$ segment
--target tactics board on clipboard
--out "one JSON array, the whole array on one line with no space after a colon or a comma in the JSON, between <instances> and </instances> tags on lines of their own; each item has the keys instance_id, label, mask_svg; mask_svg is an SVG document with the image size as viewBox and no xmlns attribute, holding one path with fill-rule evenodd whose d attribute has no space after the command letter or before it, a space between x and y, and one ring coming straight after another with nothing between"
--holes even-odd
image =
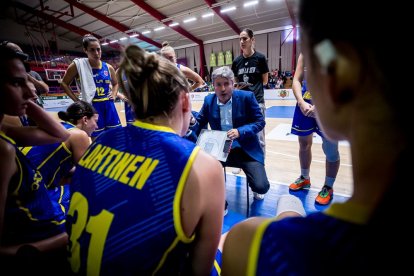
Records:
<instances>
[{"instance_id":1,"label":"tactics board on clipboard","mask_svg":"<svg viewBox=\"0 0 414 276\"><path fill-rule=\"evenodd\" d=\"M232 140L227 138L227 131L211 130L203 129L200 134L198 138L196 143L200 148L220 161L225 162L227 158L230 151Z\"/></svg>"}]
</instances>

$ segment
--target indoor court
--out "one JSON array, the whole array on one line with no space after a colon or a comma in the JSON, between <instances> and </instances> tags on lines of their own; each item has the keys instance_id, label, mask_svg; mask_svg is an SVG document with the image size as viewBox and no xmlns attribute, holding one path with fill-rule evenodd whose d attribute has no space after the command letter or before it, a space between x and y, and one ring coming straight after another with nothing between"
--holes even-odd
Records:
<instances>
[{"instance_id":1,"label":"indoor court","mask_svg":"<svg viewBox=\"0 0 414 276\"><path fill-rule=\"evenodd\" d=\"M266 100L266 155L265 168L271 187L263 201L254 200L253 193L249 191L249 213L247 213L246 186L246 179L243 173L235 175L230 167L226 168L226 195L229 206L229 212L224 221L223 233L228 231L231 226L249 216L265 216L270 217L275 215L277 200L280 195L290 193L299 197L303 203L307 213L323 210L329 207L316 204L314 200L323 185L325 176L325 162L320 137L315 134L312 150L313 157L310 172L312 187L308 190L304 190L293 192L289 191L288 185L300 175L300 169L298 153L299 147L296 135L289 134L296 100ZM334 197L332 202L340 202L345 200L352 194L352 167L349 146L346 142L340 142L339 147L341 162L340 168L334 186ZM125 124L123 103L116 103L123 124ZM199 111L203 103L202 101L192 101L193 110Z\"/></svg>"},{"instance_id":2,"label":"indoor court","mask_svg":"<svg viewBox=\"0 0 414 276\"><path fill-rule=\"evenodd\" d=\"M13 153L18 169L4 170L9 185L4 206L4 231L0 233L0 246L10 246L13 255L26 257L30 265L9 265L17 271L63 263L62 271L79 275L170 275L174 274L197 275L237 275L298 275L329 274L340 266L343 273L370 269L386 262L364 263L366 255L388 258L387 251L367 248L389 233L384 218L394 204L394 187L405 163L397 163L405 152L394 149L395 145L409 146L408 134L398 123L408 117L400 116L399 101L388 90L393 83L387 77L397 63L387 56L382 36L389 31L384 24L377 35L375 24L364 18L366 6L353 13L352 28L342 26L351 9L344 5L327 16L324 7L335 7L329 1L263 0L14 0L2 2L0 44L14 63L6 64L5 79L7 96L19 88L26 98L34 99L41 108L29 103L18 106L17 97L4 98L23 110L18 113L7 104L0 119L2 135L16 141ZM217 90L217 96L206 101L209 111L200 121L209 122L213 130L194 143L196 131L182 129L184 117L191 111L200 112L206 97ZM295 114L295 132L302 135L316 129L313 117L318 112L331 137L349 140L331 144L314 132L309 156L310 135L300 139L290 132ZM375 42L355 29L368 23ZM64 254L52 262L47 259L56 248ZM32 215L31 207L41 215L47 210L44 221ZM243 167L247 173L237 168L220 166L228 156L227 164ZM298 101L305 115L294 113ZM32 253L45 258L38 261L30 260ZM45 232L39 222L53 226ZM184 139L175 134L188 130ZM406 226L403 221L392 236ZM17 84L16 67L22 72ZM14 219L15 212L27 220ZM21 198L31 200L26 207ZM19 191L30 192L31 199ZM41 244L45 240L52 250ZM9 168L12 162L2 162Z\"/></svg>"},{"instance_id":3,"label":"indoor court","mask_svg":"<svg viewBox=\"0 0 414 276\"><path fill-rule=\"evenodd\" d=\"M266 100L266 155L265 168L271 186L263 201L254 200L253 193L249 191L249 210L247 210L246 187L246 179L242 171L237 175L232 173L232 168L226 168L226 195L229 206L229 212L224 221L223 233L228 231L231 226L249 216L265 216L270 217L275 215L278 196L289 193L297 196L302 200L307 213L324 210L329 206L316 205L314 200L323 185L325 177L325 165L324 154L322 150L320 137L315 134L312 149L313 158L310 171L312 185L310 189L293 192L288 189L289 184L299 176L300 170L298 153L299 147L297 136L290 134L290 129L296 100ZM352 165L348 142L339 142L339 149L341 161L339 171L334 186L334 197L332 202L341 202L347 199L352 193ZM123 102L117 102L116 105L122 124L125 125L125 114ZM192 110L200 111L203 101L192 101ZM53 114L60 109L52 109Z\"/></svg>"}]
</instances>

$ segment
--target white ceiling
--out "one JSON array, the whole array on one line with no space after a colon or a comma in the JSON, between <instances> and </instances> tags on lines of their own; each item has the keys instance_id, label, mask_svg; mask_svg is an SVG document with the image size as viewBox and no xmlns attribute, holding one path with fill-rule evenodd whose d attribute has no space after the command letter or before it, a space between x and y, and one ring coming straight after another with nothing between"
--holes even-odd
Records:
<instances>
[{"instance_id":1,"label":"white ceiling","mask_svg":"<svg viewBox=\"0 0 414 276\"><path fill-rule=\"evenodd\" d=\"M295 0L257 0L257 4L245 7L245 3L252 0L228 0L224 1L204 0L108 0L14 0L14 8L10 9L7 14L8 18L20 24L43 30L45 32L52 31L61 39L68 41L76 41L81 43L82 35L62 26L61 22L67 23L89 33L95 34L102 37L102 41L117 40L124 36L129 39L117 42L123 44L135 43L151 51L159 48L138 38L129 38L128 34L132 34L135 30L141 34L146 31L152 31L144 35L156 43L161 43L168 40L172 46L178 48L194 45L196 41L190 39L186 36L163 24L167 22L178 22L180 28L199 41L205 43L222 40L239 35L236 31L227 24L207 3L211 2L218 11L230 7L237 8L224 14L235 24L236 29L251 28L256 34L291 27L293 23L288 8L293 9ZM126 31L122 32L117 28L68 3L74 1L94 11L123 25ZM161 21L155 18L145 10L133 2L143 3L159 12L162 17ZM51 23L38 13L50 15L60 22ZM182 21L195 16L195 21L188 23ZM213 16L204 19L202 15L213 12ZM102 47L114 49L115 44ZM153 31L159 27L165 27L162 31ZM22 4L27 7L26 11L22 8ZM73 7L73 17L71 13L71 7ZM32 15L37 12L37 16Z\"/></svg>"}]
</instances>

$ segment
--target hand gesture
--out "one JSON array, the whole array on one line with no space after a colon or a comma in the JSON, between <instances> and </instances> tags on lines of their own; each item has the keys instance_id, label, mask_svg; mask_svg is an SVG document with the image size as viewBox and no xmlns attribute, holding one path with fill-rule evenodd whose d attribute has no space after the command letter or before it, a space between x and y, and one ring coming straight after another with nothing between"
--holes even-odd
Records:
<instances>
[{"instance_id":1,"label":"hand gesture","mask_svg":"<svg viewBox=\"0 0 414 276\"><path fill-rule=\"evenodd\" d=\"M227 132L227 137L232 140L236 139L240 137L239 131L236 129L232 129Z\"/></svg>"}]
</instances>

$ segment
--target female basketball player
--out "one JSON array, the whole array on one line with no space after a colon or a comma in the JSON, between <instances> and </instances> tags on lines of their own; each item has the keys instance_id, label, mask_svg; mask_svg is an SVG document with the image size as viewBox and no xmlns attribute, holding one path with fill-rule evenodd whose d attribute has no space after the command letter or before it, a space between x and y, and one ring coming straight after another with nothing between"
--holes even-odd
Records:
<instances>
[{"instance_id":1,"label":"female basketball player","mask_svg":"<svg viewBox=\"0 0 414 276\"><path fill-rule=\"evenodd\" d=\"M99 116L93 106L84 101L79 101L70 105L66 111L61 111L57 114L62 121L61 124L69 131L70 135L66 141L42 146L27 147L19 148L22 152L41 173L49 191L49 194L54 201L61 206L63 211L67 212L69 205L70 190L69 185L64 185L70 183L70 178L73 173L74 168L91 143L90 136L97 127L97 123Z\"/></svg>"},{"instance_id":2,"label":"female basketball player","mask_svg":"<svg viewBox=\"0 0 414 276\"><path fill-rule=\"evenodd\" d=\"M96 137L105 130L121 126L120 120L114 102L117 94L118 86L118 82L116 77L114 68L109 64L101 61L101 47L98 39L89 34L84 36L82 44L85 52L88 58L76 58L69 66L62 80L61 87L74 102L79 101L78 97L71 91L70 85L75 78L77 78L78 88L82 94L82 99L87 102L92 104L99 114L98 127L92 134L92 137Z\"/></svg>"},{"instance_id":3,"label":"female basketball player","mask_svg":"<svg viewBox=\"0 0 414 276\"><path fill-rule=\"evenodd\" d=\"M301 0L300 17L303 56L307 67L307 78L320 125L327 137L333 140L349 140L352 155L354 188L353 194L347 202L332 204L326 211L310 214L306 217L285 218L279 221L264 219L254 219L240 224L230 231L224 246L223 275L326 275L381 274L387 271L401 275L412 269L412 258L401 247L408 249L413 242L413 228L411 220L412 196L410 190L403 190L410 181L413 151L411 128L412 120L412 102L396 91L407 91L407 82L395 80L394 70L410 73L412 65L406 58L391 53L389 44L384 39L384 34L392 33L396 37L403 37L410 29L410 10L388 3L373 3L357 1L335 2L327 0ZM400 19L398 31L383 18L398 18ZM366 16L375 9L375 18Z\"/></svg>"},{"instance_id":4,"label":"female basketball player","mask_svg":"<svg viewBox=\"0 0 414 276\"><path fill-rule=\"evenodd\" d=\"M0 67L5 70L0 77L0 228L0 266L8 272L7 267L13 270L16 274L25 273L29 270L34 273L47 271L40 260L51 257L48 268L64 263L62 252L67 243L67 236L64 225L65 219L63 212L49 199L46 187L41 175L25 156L18 150L17 145L40 144L61 142L68 138L69 134L61 125L32 101L33 94L28 85L28 79L23 62L14 50L4 47L0 47ZM2 121L5 114L13 116L29 115L36 123L37 127L18 127L4 125ZM24 262L26 255L33 263Z\"/></svg>"},{"instance_id":5,"label":"female basketball player","mask_svg":"<svg viewBox=\"0 0 414 276\"><path fill-rule=\"evenodd\" d=\"M68 230L70 234L69 259L74 273L107 275L122 274L146 275L153 274L178 274L207 275L211 272L221 233L224 207L224 179L223 170L219 162L182 137L188 130L191 114L191 105L189 95L189 86L185 77L173 63L152 53L148 53L136 46L128 46L118 74L118 79L125 75L128 86L126 92L135 113L136 121L128 127L112 129L99 136L79 162L71 184L72 194L68 217Z\"/></svg>"},{"instance_id":6,"label":"female basketball player","mask_svg":"<svg viewBox=\"0 0 414 276\"><path fill-rule=\"evenodd\" d=\"M185 77L193 82L192 86L191 87L191 91L193 91L197 88L202 87L206 84L205 83L201 77L201 76L189 68L183 65L177 63L176 53L175 52L174 47L170 46L168 42L163 42L162 45L162 49L161 47L160 53L163 57L169 60L175 64L181 71L185 76Z\"/></svg>"},{"instance_id":7,"label":"female basketball player","mask_svg":"<svg viewBox=\"0 0 414 276\"><path fill-rule=\"evenodd\" d=\"M242 90L250 91L254 93L256 99L259 104L262 114L265 117L266 110L264 96L264 87L268 82L268 74L269 70L265 56L254 48L255 38L252 29L245 28L241 32L239 36L241 51L242 49L242 54L234 59L232 65L232 70L235 76L235 79L237 83L237 89ZM266 155L265 144L265 128L257 134L259 139L262 150ZM239 173L241 169L234 169L232 173Z\"/></svg>"}]
</instances>

